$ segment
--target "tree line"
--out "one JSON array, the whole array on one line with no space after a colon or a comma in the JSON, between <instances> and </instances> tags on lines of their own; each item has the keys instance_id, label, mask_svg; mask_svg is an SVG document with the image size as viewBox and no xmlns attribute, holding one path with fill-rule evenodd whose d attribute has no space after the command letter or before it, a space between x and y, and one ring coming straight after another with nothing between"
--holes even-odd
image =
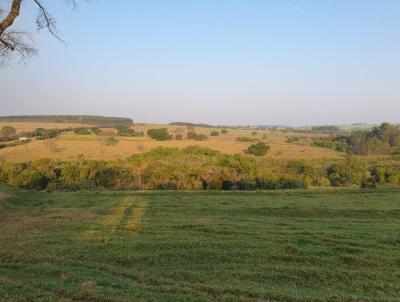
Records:
<instances>
[{"instance_id":1,"label":"tree line","mask_svg":"<svg viewBox=\"0 0 400 302\"><path fill-rule=\"evenodd\" d=\"M35 115L31 116L25 115L27 116L6 116L0 117L0 122L26 122L59 123L74 123L95 125L101 127L115 127L118 125L125 125L130 126L133 124L133 120L129 118L119 117L112 117L89 115Z\"/></svg>"},{"instance_id":2,"label":"tree line","mask_svg":"<svg viewBox=\"0 0 400 302\"><path fill-rule=\"evenodd\" d=\"M392 156L396 159L400 159L400 127L398 126L387 123L382 123L379 127L375 127L370 130L363 130L354 131L347 135L343 134L332 136L318 138L314 139L313 144L317 146L335 149L336 151L353 153L357 155L375 155Z\"/></svg>"},{"instance_id":3,"label":"tree line","mask_svg":"<svg viewBox=\"0 0 400 302\"><path fill-rule=\"evenodd\" d=\"M352 186L373 187L380 184L400 185L400 165L385 163L373 163L361 160L349 155L344 159L326 163L312 164L302 160L292 160L287 162L248 156L240 154L231 155L198 146L190 146L183 149L159 147L148 152L131 156L125 159L112 161L96 160L88 160L80 157L73 161L51 160L45 159L22 163L0 162L0 183L24 188L42 190L75 190L104 188L108 189L129 190L257 190L280 189L297 189L310 187L327 187Z\"/></svg>"}]
</instances>

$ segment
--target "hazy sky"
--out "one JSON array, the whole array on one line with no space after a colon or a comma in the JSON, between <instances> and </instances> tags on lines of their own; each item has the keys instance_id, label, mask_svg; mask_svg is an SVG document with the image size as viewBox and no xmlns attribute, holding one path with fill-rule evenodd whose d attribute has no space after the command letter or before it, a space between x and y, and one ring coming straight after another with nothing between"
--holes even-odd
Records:
<instances>
[{"instance_id":1,"label":"hazy sky","mask_svg":"<svg viewBox=\"0 0 400 302\"><path fill-rule=\"evenodd\" d=\"M285 0L120 0L116 1L100 0L82 4L76 12L63 5L65 1L47 0L50 10L57 19L60 34L69 44L68 50L44 31L35 37L41 55L26 65L15 65L11 68L0 69L0 115L31 114L93 114L132 117L135 121L152 122L186 121L219 124L287 124L292 125L400 121L400 1L336 0L307 1ZM31 16L36 12L27 0L17 26L23 28L34 26Z\"/></svg>"}]
</instances>

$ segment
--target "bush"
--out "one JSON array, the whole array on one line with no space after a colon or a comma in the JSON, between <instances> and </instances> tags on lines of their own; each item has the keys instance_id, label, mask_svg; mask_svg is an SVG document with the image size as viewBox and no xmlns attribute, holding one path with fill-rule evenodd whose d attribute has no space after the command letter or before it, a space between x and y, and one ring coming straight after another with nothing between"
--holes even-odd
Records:
<instances>
[{"instance_id":1,"label":"bush","mask_svg":"<svg viewBox=\"0 0 400 302\"><path fill-rule=\"evenodd\" d=\"M227 134L228 132L228 130L224 129L222 129L221 132L223 134Z\"/></svg>"},{"instance_id":2,"label":"bush","mask_svg":"<svg viewBox=\"0 0 400 302\"><path fill-rule=\"evenodd\" d=\"M183 136L181 134L177 134L175 137L175 140L179 140L177 141L183 140Z\"/></svg>"},{"instance_id":3,"label":"bush","mask_svg":"<svg viewBox=\"0 0 400 302\"><path fill-rule=\"evenodd\" d=\"M101 129L97 128L91 128L91 132L95 135L97 136L101 135L103 131Z\"/></svg>"},{"instance_id":4,"label":"bush","mask_svg":"<svg viewBox=\"0 0 400 302\"><path fill-rule=\"evenodd\" d=\"M206 135L202 134L198 134L192 131L189 131L187 134L187 138L189 139L193 139L197 141L204 141L208 139L208 137Z\"/></svg>"},{"instance_id":5,"label":"bush","mask_svg":"<svg viewBox=\"0 0 400 302\"><path fill-rule=\"evenodd\" d=\"M253 145L252 145L247 149L249 153L254 155L257 156L262 156L266 154L270 149L270 146L265 144L264 142L259 142Z\"/></svg>"},{"instance_id":6,"label":"bush","mask_svg":"<svg viewBox=\"0 0 400 302\"><path fill-rule=\"evenodd\" d=\"M59 136L61 132L60 130L55 128L53 129L36 128L35 133L37 137L36 139L38 140L42 140L52 138Z\"/></svg>"},{"instance_id":7,"label":"bush","mask_svg":"<svg viewBox=\"0 0 400 302\"><path fill-rule=\"evenodd\" d=\"M297 143L299 140L300 139L296 136L292 136L294 137L290 137L286 139L286 143Z\"/></svg>"},{"instance_id":8,"label":"bush","mask_svg":"<svg viewBox=\"0 0 400 302\"><path fill-rule=\"evenodd\" d=\"M199 134L195 139L197 141L204 141L208 140L208 137L207 136L203 134Z\"/></svg>"},{"instance_id":9,"label":"bush","mask_svg":"<svg viewBox=\"0 0 400 302\"><path fill-rule=\"evenodd\" d=\"M75 128L74 131L75 134L80 135L90 135L91 133L88 129L84 128Z\"/></svg>"},{"instance_id":10,"label":"bush","mask_svg":"<svg viewBox=\"0 0 400 302\"><path fill-rule=\"evenodd\" d=\"M364 187L373 187L378 184L400 185L400 164L391 162L387 163L372 163L348 156L344 159L328 163L322 162L318 165L305 160L292 160L285 163L264 158L257 158L240 154L223 154L214 150L194 145L183 149L160 147L144 153L133 155L128 158L113 161L95 160L88 160L79 155L76 160L67 161L49 160L38 160L25 163L0 162L0 183L32 189L61 189L73 190L103 188L117 189L168 190L201 190L222 189L226 190L289 189L304 189L308 186L345 186L360 185ZM114 137L103 137L113 143L118 142Z\"/></svg>"},{"instance_id":11,"label":"bush","mask_svg":"<svg viewBox=\"0 0 400 302\"><path fill-rule=\"evenodd\" d=\"M111 137L106 137L105 140L105 145L109 146L114 145L115 145L119 142L117 138L113 136L109 136Z\"/></svg>"},{"instance_id":12,"label":"bush","mask_svg":"<svg viewBox=\"0 0 400 302\"><path fill-rule=\"evenodd\" d=\"M235 139L239 142L254 142L258 141L257 139L248 137L238 137Z\"/></svg>"},{"instance_id":13,"label":"bush","mask_svg":"<svg viewBox=\"0 0 400 302\"><path fill-rule=\"evenodd\" d=\"M15 136L16 134L16 129L14 127L10 126L3 126L0 130L0 136L8 137L9 136Z\"/></svg>"},{"instance_id":14,"label":"bush","mask_svg":"<svg viewBox=\"0 0 400 302\"><path fill-rule=\"evenodd\" d=\"M188 131L187 135L187 139L194 139L198 136L197 135L196 133L192 131Z\"/></svg>"},{"instance_id":15,"label":"bush","mask_svg":"<svg viewBox=\"0 0 400 302\"><path fill-rule=\"evenodd\" d=\"M217 131L211 131L210 135L213 136L218 136L221 134Z\"/></svg>"},{"instance_id":16,"label":"bush","mask_svg":"<svg viewBox=\"0 0 400 302\"><path fill-rule=\"evenodd\" d=\"M157 129L150 129L147 131L147 135L153 139L157 140L158 141L162 141L171 140L173 136L169 134L167 128L161 128Z\"/></svg>"}]
</instances>

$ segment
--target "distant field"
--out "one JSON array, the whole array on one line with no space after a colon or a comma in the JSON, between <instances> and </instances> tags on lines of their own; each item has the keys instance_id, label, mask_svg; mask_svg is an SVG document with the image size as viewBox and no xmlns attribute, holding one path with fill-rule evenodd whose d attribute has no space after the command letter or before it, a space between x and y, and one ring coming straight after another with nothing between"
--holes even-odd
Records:
<instances>
[{"instance_id":1,"label":"distant field","mask_svg":"<svg viewBox=\"0 0 400 302\"><path fill-rule=\"evenodd\" d=\"M166 125L137 125L133 127L137 131L142 131L146 133L148 129L166 127L172 135L181 134L185 137L181 142L176 140L161 142L156 141L146 137L142 138L118 137L118 144L111 146L106 145L103 137L76 135L72 133L66 133L55 139L39 141L34 140L29 144L0 149L0 158L10 161L16 161L20 162L43 158L62 159L71 160L82 154L89 159L115 159L128 156L132 154L145 152L159 146L183 148L194 144L231 154L244 152L251 143L237 142L236 137L250 137L264 141L271 146L271 150L266 156L267 158L286 159L334 159L342 157L342 154L329 149L315 147L304 144L292 144L286 143L286 139L296 135L308 139L314 136L320 136L320 134L302 134L286 133L263 130L257 132L256 136L252 135L253 130L229 129L227 134L214 137L210 136L211 128L195 128L196 133L208 135L208 141L195 141L186 139L187 127ZM0 127L7 125L13 125L18 131L27 130L33 130L39 127L46 128L91 127L87 125L74 124L34 123L0 123ZM114 132L111 128L103 131Z\"/></svg>"},{"instance_id":2,"label":"distant field","mask_svg":"<svg viewBox=\"0 0 400 302\"><path fill-rule=\"evenodd\" d=\"M400 191L387 189L374 191L342 190L275 192L205 192L201 193L173 192L124 193L110 192L45 193L19 190L13 191L3 187L0 197L0 301L9 301L397 301L400 296Z\"/></svg>"},{"instance_id":3,"label":"distant field","mask_svg":"<svg viewBox=\"0 0 400 302\"><path fill-rule=\"evenodd\" d=\"M28 131L32 131L38 128L42 128L49 129L55 128L62 129L71 127L72 128L77 128L82 127L86 128L91 127L97 127L93 125L74 123L54 123L32 122L0 122L0 128L4 126L12 126L16 128L17 132Z\"/></svg>"}]
</instances>

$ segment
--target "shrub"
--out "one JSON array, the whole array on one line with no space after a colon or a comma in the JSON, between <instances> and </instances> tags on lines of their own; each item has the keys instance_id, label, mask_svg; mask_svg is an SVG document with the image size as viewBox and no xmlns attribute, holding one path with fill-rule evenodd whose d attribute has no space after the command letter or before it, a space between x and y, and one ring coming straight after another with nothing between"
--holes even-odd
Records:
<instances>
[{"instance_id":1,"label":"shrub","mask_svg":"<svg viewBox=\"0 0 400 302\"><path fill-rule=\"evenodd\" d=\"M247 149L249 153L254 155L257 156L262 156L266 154L270 149L270 146L265 144L264 142L259 142L257 143L252 145Z\"/></svg>"},{"instance_id":2,"label":"shrub","mask_svg":"<svg viewBox=\"0 0 400 302\"><path fill-rule=\"evenodd\" d=\"M290 137L286 139L286 143L295 143L299 141L299 138L296 136L292 136L294 137Z\"/></svg>"},{"instance_id":3,"label":"shrub","mask_svg":"<svg viewBox=\"0 0 400 302\"><path fill-rule=\"evenodd\" d=\"M116 127L118 136L133 137L143 137L144 135L144 133L142 132L137 132L133 129L126 125L122 124L123 125L117 125Z\"/></svg>"},{"instance_id":4,"label":"shrub","mask_svg":"<svg viewBox=\"0 0 400 302\"><path fill-rule=\"evenodd\" d=\"M192 131L189 131L187 134L187 138L189 139L193 139L197 141L204 141L208 139L208 137L206 135L202 134L198 134Z\"/></svg>"},{"instance_id":5,"label":"shrub","mask_svg":"<svg viewBox=\"0 0 400 302\"><path fill-rule=\"evenodd\" d=\"M97 128L91 128L91 132L95 135L97 136L102 134L103 131L101 129Z\"/></svg>"},{"instance_id":6,"label":"shrub","mask_svg":"<svg viewBox=\"0 0 400 302\"><path fill-rule=\"evenodd\" d=\"M3 126L0 130L0 136L8 137L9 136L15 136L16 134L16 129L14 127L10 126Z\"/></svg>"},{"instance_id":7,"label":"shrub","mask_svg":"<svg viewBox=\"0 0 400 302\"><path fill-rule=\"evenodd\" d=\"M61 131L58 129L51 129L37 128L35 131L35 133L37 137L36 139L38 140L42 140L56 137L60 135Z\"/></svg>"},{"instance_id":8,"label":"shrub","mask_svg":"<svg viewBox=\"0 0 400 302\"><path fill-rule=\"evenodd\" d=\"M198 136L197 135L196 133L192 131L188 131L187 135L187 139L194 139Z\"/></svg>"},{"instance_id":9,"label":"shrub","mask_svg":"<svg viewBox=\"0 0 400 302\"><path fill-rule=\"evenodd\" d=\"M174 139L179 141L183 139L183 136L180 134L178 134L174 137L176 138Z\"/></svg>"},{"instance_id":10,"label":"shrub","mask_svg":"<svg viewBox=\"0 0 400 302\"><path fill-rule=\"evenodd\" d=\"M328 163L322 162L319 166L305 160L294 160L284 163L263 158L257 158L240 154L223 154L214 150L194 145L183 149L160 147L144 153L133 155L128 158L111 161L85 159L83 155L72 161L46 160L40 160L23 163L16 163L0 161L0 183L32 189L62 189L73 190L97 188L160 190L166 189L175 190L205 190L216 189L233 190L282 189L304 189L308 186L341 186L360 185L364 187L373 187L379 183L395 185L400 185L400 164L391 162L372 163L348 156L344 159ZM113 142L118 141L113 137L103 137Z\"/></svg>"},{"instance_id":11,"label":"shrub","mask_svg":"<svg viewBox=\"0 0 400 302\"><path fill-rule=\"evenodd\" d=\"M167 129L168 128L161 128L157 129L149 129L147 132L148 136L158 141L163 141L170 140L172 139L172 135L170 135Z\"/></svg>"},{"instance_id":12,"label":"shrub","mask_svg":"<svg viewBox=\"0 0 400 302\"><path fill-rule=\"evenodd\" d=\"M247 137L238 137L235 139L239 142L256 142L257 140L258 139Z\"/></svg>"},{"instance_id":13,"label":"shrub","mask_svg":"<svg viewBox=\"0 0 400 302\"><path fill-rule=\"evenodd\" d=\"M213 136L218 136L221 134L217 131L211 131L210 135Z\"/></svg>"},{"instance_id":14,"label":"shrub","mask_svg":"<svg viewBox=\"0 0 400 302\"><path fill-rule=\"evenodd\" d=\"M194 139L197 141L204 141L208 140L208 137L204 134L200 134Z\"/></svg>"},{"instance_id":15,"label":"shrub","mask_svg":"<svg viewBox=\"0 0 400 302\"><path fill-rule=\"evenodd\" d=\"M109 146L111 145L115 145L119 142L117 138L113 136L109 136L111 137L106 137L105 140L105 145Z\"/></svg>"},{"instance_id":16,"label":"shrub","mask_svg":"<svg viewBox=\"0 0 400 302\"><path fill-rule=\"evenodd\" d=\"M80 135L90 135L91 133L88 129L84 128L75 128L74 131L75 134Z\"/></svg>"},{"instance_id":17,"label":"shrub","mask_svg":"<svg viewBox=\"0 0 400 302\"><path fill-rule=\"evenodd\" d=\"M227 134L228 132L228 130L224 129L222 129L221 132L223 134Z\"/></svg>"}]
</instances>

